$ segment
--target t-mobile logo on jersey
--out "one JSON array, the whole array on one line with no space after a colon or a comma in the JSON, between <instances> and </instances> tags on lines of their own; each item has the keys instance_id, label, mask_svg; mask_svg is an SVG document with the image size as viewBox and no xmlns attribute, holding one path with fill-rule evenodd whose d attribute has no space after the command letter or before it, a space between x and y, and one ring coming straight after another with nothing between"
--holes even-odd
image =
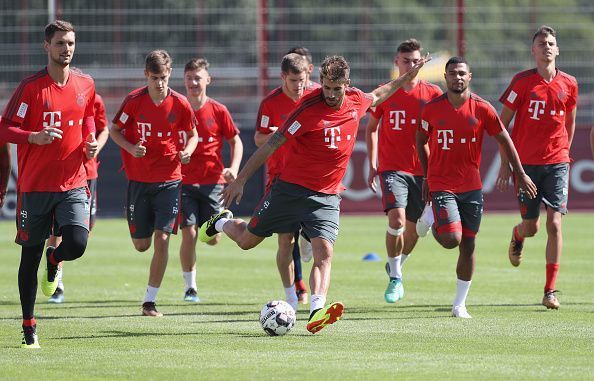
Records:
<instances>
[{"instance_id":1,"label":"t-mobile logo on jersey","mask_svg":"<svg viewBox=\"0 0 594 381\"><path fill-rule=\"evenodd\" d=\"M454 142L453 135L453 130L437 130L438 137L437 142L442 145L441 149L446 150L450 150L450 148L447 144L451 144Z\"/></svg>"},{"instance_id":2,"label":"t-mobile logo on jersey","mask_svg":"<svg viewBox=\"0 0 594 381\"><path fill-rule=\"evenodd\" d=\"M334 149L338 149L336 143L341 141L340 131L340 127L331 127L327 128L324 128L324 137L325 135L324 141L331 144L327 148Z\"/></svg>"},{"instance_id":3,"label":"t-mobile logo on jersey","mask_svg":"<svg viewBox=\"0 0 594 381\"><path fill-rule=\"evenodd\" d=\"M43 115L43 127L46 128L50 127L54 127L58 128L61 127L61 112L59 111L50 112L52 111L48 112L44 112Z\"/></svg>"},{"instance_id":4,"label":"t-mobile logo on jersey","mask_svg":"<svg viewBox=\"0 0 594 381\"><path fill-rule=\"evenodd\" d=\"M137 122L137 131L140 136L140 140L145 141L147 141L147 137L151 137L151 123L147 123Z\"/></svg>"},{"instance_id":5,"label":"t-mobile logo on jersey","mask_svg":"<svg viewBox=\"0 0 594 381\"><path fill-rule=\"evenodd\" d=\"M530 118L534 120L540 120L537 116L544 114L545 102L546 101L534 100L530 100L530 105L529 103L528 111L533 114Z\"/></svg>"},{"instance_id":6,"label":"t-mobile logo on jersey","mask_svg":"<svg viewBox=\"0 0 594 381\"><path fill-rule=\"evenodd\" d=\"M402 130L401 125L405 123L406 113L404 110L393 110L395 111L390 111L389 115L390 119L389 118L390 124L394 127L391 129L396 130Z\"/></svg>"}]
</instances>

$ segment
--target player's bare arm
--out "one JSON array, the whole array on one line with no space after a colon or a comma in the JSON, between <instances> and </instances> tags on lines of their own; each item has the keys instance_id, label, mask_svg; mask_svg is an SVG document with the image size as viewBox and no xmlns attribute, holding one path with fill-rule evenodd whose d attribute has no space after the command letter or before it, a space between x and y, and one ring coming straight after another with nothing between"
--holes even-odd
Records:
<instances>
[{"instance_id":1,"label":"player's bare arm","mask_svg":"<svg viewBox=\"0 0 594 381\"><path fill-rule=\"evenodd\" d=\"M417 130L416 137L416 144L417 152L423 172L422 197L425 202L427 202L430 200L429 195L429 191L427 181L428 160L429 156L428 136L421 132Z\"/></svg>"},{"instance_id":2,"label":"player's bare arm","mask_svg":"<svg viewBox=\"0 0 594 381\"><path fill-rule=\"evenodd\" d=\"M399 88L405 83L410 81L415 78L418 74L420 69L424 66L425 63L432 60L428 52L423 58L408 71L397 78L373 90L370 94L374 99L371 106L375 106L382 103L388 98Z\"/></svg>"},{"instance_id":3,"label":"player's bare arm","mask_svg":"<svg viewBox=\"0 0 594 381\"><path fill-rule=\"evenodd\" d=\"M223 169L223 176L226 182L231 182L235 180L239 171L239 168L243 154L243 145L239 135L235 135L235 136L227 141L230 147L230 163L229 167Z\"/></svg>"},{"instance_id":4,"label":"player's bare arm","mask_svg":"<svg viewBox=\"0 0 594 381\"><path fill-rule=\"evenodd\" d=\"M198 137L197 132L195 128L191 129L193 130L188 131L188 138L185 146L183 150L179 152L179 157L182 164L186 164L190 162L191 157L198 143Z\"/></svg>"},{"instance_id":5,"label":"player's bare arm","mask_svg":"<svg viewBox=\"0 0 594 381\"><path fill-rule=\"evenodd\" d=\"M0 208L3 206L7 190L11 167L10 154L10 148L8 143L0 145Z\"/></svg>"},{"instance_id":6,"label":"player's bare arm","mask_svg":"<svg viewBox=\"0 0 594 381\"><path fill-rule=\"evenodd\" d=\"M143 146L144 141L140 140L135 144L130 143L122 134L122 129L118 125L112 124L112 125L109 131L109 134L112 140L120 147L135 157L138 158L145 156L146 152L146 147Z\"/></svg>"},{"instance_id":7,"label":"player's bare arm","mask_svg":"<svg viewBox=\"0 0 594 381\"><path fill-rule=\"evenodd\" d=\"M571 148L572 142L575 134L576 118L577 112L577 108L574 108L572 112L567 114L566 113L565 126L567 131L569 148Z\"/></svg>"},{"instance_id":8,"label":"player's bare arm","mask_svg":"<svg viewBox=\"0 0 594 381\"><path fill-rule=\"evenodd\" d=\"M98 133L96 137L97 145L97 150L96 155L98 155L105 145L109 137L109 131L106 127Z\"/></svg>"},{"instance_id":9,"label":"player's bare arm","mask_svg":"<svg viewBox=\"0 0 594 381\"><path fill-rule=\"evenodd\" d=\"M366 129L366 136L367 152L369 164L369 173L367 181L369 188L375 193L377 192L377 188L375 179L377 175L377 161L378 139L378 133L379 119L377 119L373 116L370 116Z\"/></svg>"},{"instance_id":10,"label":"player's bare arm","mask_svg":"<svg viewBox=\"0 0 594 381\"><path fill-rule=\"evenodd\" d=\"M95 157L96 157L98 149L98 144L95 136L94 133L89 133L89 134L86 139L85 144L85 150L87 159L91 159Z\"/></svg>"},{"instance_id":11,"label":"player's bare arm","mask_svg":"<svg viewBox=\"0 0 594 381\"><path fill-rule=\"evenodd\" d=\"M279 127L271 126L270 125L269 129L271 133L266 134L256 130L255 134L254 135L254 141L257 147L259 147L263 145L269 140L273 133L277 131Z\"/></svg>"},{"instance_id":12,"label":"player's bare arm","mask_svg":"<svg viewBox=\"0 0 594 381\"><path fill-rule=\"evenodd\" d=\"M266 161L286 140L285 136L280 131L276 131L269 139L266 144L258 148L254 154L250 157L239 173L236 180L230 183L221 193L220 198L225 208L229 207L234 200L239 205L243 194L243 188L248 179L254 174L256 170L262 166Z\"/></svg>"},{"instance_id":13,"label":"player's bare arm","mask_svg":"<svg viewBox=\"0 0 594 381\"><path fill-rule=\"evenodd\" d=\"M521 164L519 156L507 131L503 130L503 131L494 136L512 168L515 174L516 181L518 182L518 191L526 193L530 199L534 199L537 194L537 190L536 186L532 181L529 176L525 173Z\"/></svg>"},{"instance_id":14,"label":"player's bare arm","mask_svg":"<svg viewBox=\"0 0 594 381\"><path fill-rule=\"evenodd\" d=\"M510 180L512 175L512 169L510 166L507 156L503 151L501 144L499 150L501 162L499 173L496 182L496 186L499 191L503 192L507 190L509 185ZM516 112L504 105L501 113L500 118L505 128L508 130L511 122Z\"/></svg>"}]
</instances>

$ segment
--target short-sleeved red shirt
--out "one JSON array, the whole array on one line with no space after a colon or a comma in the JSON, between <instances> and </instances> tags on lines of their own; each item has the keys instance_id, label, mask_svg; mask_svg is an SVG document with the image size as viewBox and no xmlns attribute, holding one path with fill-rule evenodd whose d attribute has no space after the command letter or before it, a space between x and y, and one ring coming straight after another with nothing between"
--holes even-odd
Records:
<instances>
[{"instance_id":1,"label":"short-sleeved red shirt","mask_svg":"<svg viewBox=\"0 0 594 381\"><path fill-rule=\"evenodd\" d=\"M36 132L46 127L54 127L63 130L62 138L45 145L19 144L17 148L18 162L18 192L61 192L85 186L87 178L83 163L85 156L83 149L85 140L83 123L85 118L94 116L93 106L95 95L95 86L92 78L75 69L71 69L66 85L61 87L56 84L45 69L23 80L15 91L4 112L3 118L19 126L23 130Z\"/></svg>"},{"instance_id":2,"label":"short-sleeved red shirt","mask_svg":"<svg viewBox=\"0 0 594 381\"><path fill-rule=\"evenodd\" d=\"M522 164L533 165L542 165L569 162L569 144L565 121L566 116L575 109L578 97L578 86L575 78L559 70L551 82L546 82L536 69L531 69L515 75L510 84L500 98L500 102L512 110L516 112L511 137L518 152Z\"/></svg>"},{"instance_id":3,"label":"short-sleeved red shirt","mask_svg":"<svg viewBox=\"0 0 594 381\"><path fill-rule=\"evenodd\" d=\"M457 109L453 107L447 97L446 93L426 104L422 111L419 131L427 135L430 152L427 177L430 192L447 191L454 193L459 193L482 189L482 184L479 171L484 130L490 135L496 135L504 130L503 125L492 105L475 94L471 94L469 99Z\"/></svg>"},{"instance_id":4,"label":"short-sleeved red shirt","mask_svg":"<svg viewBox=\"0 0 594 381\"><path fill-rule=\"evenodd\" d=\"M429 101L442 94L441 89L436 85L420 80L409 93L400 88L385 101L378 105L372 113L373 117L381 120L379 131L378 152L378 172L389 171L402 171L421 177L423 173L416 150L416 133L419 122L421 108Z\"/></svg>"},{"instance_id":5,"label":"short-sleeved red shirt","mask_svg":"<svg viewBox=\"0 0 594 381\"><path fill-rule=\"evenodd\" d=\"M184 96L170 89L168 94L161 104L157 105L152 101L146 86L132 91L124 100L119 110L112 121L125 131L124 135L130 143L135 144L142 139L146 148L146 156L139 158L135 158L122 148L121 152L125 171L129 180L148 183L154 183L182 179L181 166L178 153L183 145L183 131L189 132L196 127L196 121L190 104Z\"/></svg>"},{"instance_id":6,"label":"short-sleeved red shirt","mask_svg":"<svg viewBox=\"0 0 594 381\"><path fill-rule=\"evenodd\" d=\"M286 157L285 165L279 179L287 182L297 184L314 191L329 194L336 194L345 189L341 182L344 175L355 144L360 119L364 116L373 101L370 96L355 88L347 88L342 104L338 111L330 107L324 101L321 89L314 90L311 94L302 97L295 109L288 118L280 130L291 145Z\"/></svg>"},{"instance_id":7,"label":"short-sleeved red shirt","mask_svg":"<svg viewBox=\"0 0 594 381\"><path fill-rule=\"evenodd\" d=\"M221 152L224 140L229 140L240 133L226 107L222 104L210 98L208 98L205 104L198 110L194 112L198 123L197 125L198 143L189 163L182 166L183 184L224 184L225 182L222 173L224 166ZM182 135L186 140L186 135L183 131Z\"/></svg>"},{"instance_id":8,"label":"short-sleeved red shirt","mask_svg":"<svg viewBox=\"0 0 594 381\"><path fill-rule=\"evenodd\" d=\"M107 123L105 107L102 97L98 94L95 95L94 107L95 135L96 136L106 128L107 128ZM97 179L98 175L98 171L99 161L95 158L85 160L84 164L87 175L87 180Z\"/></svg>"}]
</instances>

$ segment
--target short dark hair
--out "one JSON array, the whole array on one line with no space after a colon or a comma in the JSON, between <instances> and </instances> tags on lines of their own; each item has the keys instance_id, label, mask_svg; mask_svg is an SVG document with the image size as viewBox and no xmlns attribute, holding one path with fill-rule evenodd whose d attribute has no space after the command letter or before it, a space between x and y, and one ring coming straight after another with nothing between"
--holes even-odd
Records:
<instances>
[{"instance_id":1,"label":"short dark hair","mask_svg":"<svg viewBox=\"0 0 594 381\"><path fill-rule=\"evenodd\" d=\"M296 46L289 50L286 54L295 53L300 55L306 58L308 64L313 64L313 61L311 52L306 47L300 46Z\"/></svg>"},{"instance_id":2,"label":"short dark hair","mask_svg":"<svg viewBox=\"0 0 594 381\"><path fill-rule=\"evenodd\" d=\"M204 58L200 57L201 58L193 58L188 61L185 65L184 69L184 73L195 70L197 71L201 70L205 69L204 70L208 71L209 67L209 65L208 61Z\"/></svg>"},{"instance_id":3,"label":"short dark hair","mask_svg":"<svg viewBox=\"0 0 594 381\"><path fill-rule=\"evenodd\" d=\"M466 64L470 70L470 68L469 65L467 61L464 57L458 56L453 56L455 57L451 57L447 62L445 66L445 70L447 71L449 65L464 64Z\"/></svg>"},{"instance_id":4,"label":"short dark hair","mask_svg":"<svg viewBox=\"0 0 594 381\"><path fill-rule=\"evenodd\" d=\"M61 20L56 20L53 22L48 24L45 28L45 41L50 42L56 32L60 31L63 32L75 32L74 26L69 22Z\"/></svg>"},{"instance_id":5,"label":"short dark hair","mask_svg":"<svg viewBox=\"0 0 594 381\"><path fill-rule=\"evenodd\" d=\"M145 61L145 68L148 72L153 73L160 73L164 69L170 69L172 64L172 60L169 54L164 50L154 50L147 55Z\"/></svg>"},{"instance_id":6,"label":"short dark hair","mask_svg":"<svg viewBox=\"0 0 594 381\"><path fill-rule=\"evenodd\" d=\"M399 45L396 51L397 54L401 52L404 53L408 53L416 51L420 51L422 50L421 43L417 40L414 38L410 38Z\"/></svg>"},{"instance_id":7,"label":"short dark hair","mask_svg":"<svg viewBox=\"0 0 594 381\"><path fill-rule=\"evenodd\" d=\"M532 42L534 42L538 36L546 36L550 35L556 38L556 32L552 27L545 25L541 25L537 30L533 36Z\"/></svg>"},{"instance_id":8,"label":"short dark hair","mask_svg":"<svg viewBox=\"0 0 594 381\"><path fill-rule=\"evenodd\" d=\"M307 60L303 56L296 53L289 53L283 57L281 64L281 71L284 73L288 73L299 74L303 72L307 72L308 66Z\"/></svg>"},{"instance_id":9,"label":"short dark hair","mask_svg":"<svg viewBox=\"0 0 594 381\"><path fill-rule=\"evenodd\" d=\"M332 56L325 58L320 67L320 79L323 83L323 79L325 78L331 81L349 80L350 72L350 68L347 62L344 57L340 56Z\"/></svg>"}]
</instances>

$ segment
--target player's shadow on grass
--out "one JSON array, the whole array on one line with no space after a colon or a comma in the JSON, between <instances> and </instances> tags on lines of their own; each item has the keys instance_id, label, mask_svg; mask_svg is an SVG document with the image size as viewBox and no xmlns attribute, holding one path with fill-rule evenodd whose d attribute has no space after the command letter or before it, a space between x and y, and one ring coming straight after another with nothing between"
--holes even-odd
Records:
<instances>
[{"instance_id":1,"label":"player's shadow on grass","mask_svg":"<svg viewBox=\"0 0 594 381\"><path fill-rule=\"evenodd\" d=\"M143 337L172 336L181 336L185 337L190 336L201 336L210 335L214 336L227 335L244 338L254 338L258 339L263 338L270 338L263 331L238 333L237 331L217 332L186 332L188 331L171 333L157 332L143 332L117 331L101 331L97 334L92 334L84 336L69 336L56 338L56 340L74 340L95 339L99 339L103 338L108 339ZM290 336L299 336L312 337L313 335L306 333L292 332Z\"/></svg>"}]
</instances>

